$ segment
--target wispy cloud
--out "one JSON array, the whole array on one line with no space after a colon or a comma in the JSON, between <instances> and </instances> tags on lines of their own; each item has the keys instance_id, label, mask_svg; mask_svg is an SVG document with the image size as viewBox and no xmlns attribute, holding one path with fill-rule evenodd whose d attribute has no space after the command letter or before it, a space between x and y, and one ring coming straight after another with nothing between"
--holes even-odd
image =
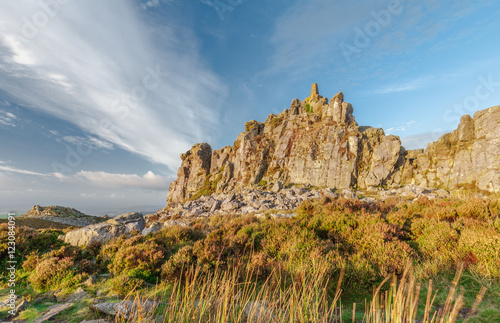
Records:
<instances>
[{"instance_id":1,"label":"wispy cloud","mask_svg":"<svg viewBox=\"0 0 500 323\"><path fill-rule=\"evenodd\" d=\"M0 125L11 127L15 127L16 126L15 122L17 119L17 117L13 114L9 112L0 110Z\"/></svg>"},{"instance_id":2,"label":"wispy cloud","mask_svg":"<svg viewBox=\"0 0 500 323\"><path fill-rule=\"evenodd\" d=\"M367 1L360 1L355 5L348 1L298 0L277 18L270 42L274 52L265 73L285 73L303 77L305 72L324 70L327 65L332 75L342 74L347 79L359 79L368 76L373 77L373 73L366 70L376 70L383 58L408 55L424 44L430 43L465 17L469 16L480 6L492 5L493 1L486 1L480 5L464 1L454 2L437 2L433 0L411 1L412 0L399 1L403 13L391 17L390 24L382 27L379 33L369 39L369 43L351 63L346 62L339 45L343 42L353 44L357 34L354 29L364 30L371 24L378 23L373 13L377 13L388 8L392 2L387 0ZM410 69L413 64L410 60L402 63L394 62L403 65L394 68L395 74L403 68ZM395 87L387 91L405 91L414 87ZM389 68L387 64L383 73Z\"/></svg>"},{"instance_id":3,"label":"wispy cloud","mask_svg":"<svg viewBox=\"0 0 500 323\"><path fill-rule=\"evenodd\" d=\"M395 126L389 128L385 130L385 133L388 134L394 134L398 133L405 132L410 129L413 128L417 127L419 125L413 120L412 120L403 124L399 124Z\"/></svg>"},{"instance_id":4,"label":"wispy cloud","mask_svg":"<svg viewBox=\"0 0 500 323\"><path fill-rule=\"evenodd\" d=\"M69 143L76 145L81 145L92 148L93 149L98 149L113 150L113 144L107 141L94 137L69 136L65 136L61 139ZM55 135L59 133L52 131L50 132Z\"/></svg>"},{"instance_id":5,"label":"wispy cloud","mask_svg":"<svg viewBox=\"0 0 500 323\"><path fill-rule=\"evenodd\" d=\"M218 129L218 109L226 94L226 88L200 57L197 42L190 30L182 29L175 23L175 29L169 26L175 17L166 18L166 22L161 25L149 18L147 12L138 13L133 2L116 0L106 1L91 0L68 2L51 15L45 14L37 1L11 1L3 3L0 11L0 88L18 102L38 108L54 116L71 122L96 137L130 151L139 154L152 161L167 165L173 171L179 166L179 153L186 151L194 142L210 141ZM32 17L40 12L48 17L44 25L32 23ZM158 5L158 1L148 1L143 4L148 7Z\"/></svg>"},{"instance_id":6,"label":"wispy cloud","mask_svg":"<svg viewBox=\"0 0 500 323\"><path fill-rule=\"evenodd\" d=\"M154 174L151 170L142 176L135 174L118 174L99 171L81 171L75 174L69 175L57 173L44 173L18 168L10 165L10 163L5 161L0 161L0 175L10 175L11 180L24 181L19 175L26 175L35 178L44 177L44 183L49 184L51 180L68 183L82 187L96 187L110 189L118 189L122 190L133 189L138 189L158 191L167 191L170 183L175 179L170 176L165 176ZM8 186L3 187L2 183L0 183L0 189L7 189Z\"/></svg>"},{"instance_id":7,"label":"wispy cloud","mask_svg":"<svg viewBox=\"0 0 500 323\"><path fill-rule=\"evenodd\" d=\"M45 174L28 170L20 169L15 167L9 166L7 165L10 164L4 161L0 161L0 172L4 172L20 174L24 175L41 176L50 176L49 174Z\"/></svg>"},{"instance_id":8,"label":"wispy cloud","mask_svg":"<svg viewBox=\"0 0 500 323\"><path fill-rule=\"evenodd\" d=\"M440 137L447 132L441 130L437 130L433 132L427 132L414 135L406 136L401 138L402 144L407 150L414 149L425 149L429 143L437 141Z\"/></svg>"},{"instance_id":9,"label":"wispy cloud","mask_svg":"<svg viewBox=\"0 0 500 323\"><path fill-rule=\"evenodd\" d=\"M141 7L144 9L146 9L159 6L160 4L159 0L150 0L141 4Z\"/></svg>"},{"instance_id":10,"label":"wispy cloud","mask_svg":"<svg viewBox=\"0 0 500 323\"><path fill-rule=\"evenodd\" d=\"M55 173L54 176L58 179L67 182L88 186L92 186L109 189L128 189L126 188L142 189L158 191L167 191L170 183L175 179L168 176L162 176L154 174L152 171L148 171L145 175L141 176L134 174L116 174L99 171L100 172L88 171L81 171L71 176Z\"/></svg>"}]
</instances>

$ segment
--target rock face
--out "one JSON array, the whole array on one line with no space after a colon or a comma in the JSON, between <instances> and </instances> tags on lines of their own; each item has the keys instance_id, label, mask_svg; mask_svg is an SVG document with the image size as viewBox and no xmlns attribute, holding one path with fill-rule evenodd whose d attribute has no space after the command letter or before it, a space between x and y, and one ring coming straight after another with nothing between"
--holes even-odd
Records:
<instances>
[{"instance_id":1,"label":"rock face","mask_svg":"<svg viewBox=\"0 0 500 323\"><path fill-rule=\"evenodd\" d=\"M26 213L23 217L37 218L66 224L79 227L82 227L102 222L105 219L98 217L87 215L75 209L66 207L58 206L53 206L43 207L36 205Z\"/></svg>"},{"instance_id":2,"label":"rock face","mask_svg":"<svg viewBox=\"0 0 500 323\"><path fill-rule=\"evenodd\" d=\"M139 213L134 212L132 213L122 214L105 222L92 225L68 232L64 237L64 242L68 243L75 246L86 246L93 242L105 242L113 238L116 238L123 235L131 235L134 231L141 232L145 227L145 221L143 215Z\"/></svg>"},{"instance_id":3,"label":"rock face","mask_svg":"<svg viewBox=\"0 0 500 323\"><path fill-rule=\"evenodd\" d=\"M182 161L177 180L171 184L166 202L177 203L216 193L235 192L250 188L279 189L282 185L299 184L338 189L351 188L363 189L385 185L403 185L411 183L427 187L440 187L452 189L465 185L476 186L480 189L495 192L500 191L500 106L476 112L474 118L464 115L457 130L440 138L437 142L429 144L426 150L405 150L398 136L386 135L381 128L359 127L353 115L353 106L345 101L341 91L330 100L320 95L317 84L313 84L310 96L303 101L294 98L290 108L276 115L270 114L264 123L253 120L245 124L245 131L239 135L233 145L213 151L208 144L198 144L181 156Z\"/></svg>"}]
</instances>

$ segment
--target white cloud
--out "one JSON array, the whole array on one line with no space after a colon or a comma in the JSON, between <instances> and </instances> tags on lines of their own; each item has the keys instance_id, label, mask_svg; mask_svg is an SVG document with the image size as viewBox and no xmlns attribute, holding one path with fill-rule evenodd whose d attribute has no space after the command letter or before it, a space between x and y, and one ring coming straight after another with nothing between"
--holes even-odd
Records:
<instances>
[{"instance_id":1,"label":"white cloud","mask_svg":"<svg viewBox=\"0 0 500 323\"><path fill-rule=\"evenodd\" d=\"M150 0L142 4L141 5L143 9L146 9L159 6L160 4L159 0Z\"/></svg>"},{"instance_id":2,"label":"white cloud","mask_svg":"<svg viewBox=\"0 0 500 323\"><path fill-rule=\"evenodd\" d=\"M21 169L14 167L8 166L8 163L3 161L0 161L0 172L2 172L15 173L24 175L41 176L49 176L49 175L41 173L28 170Z\"/></svg>"},{"instance_id":3,"label":"white cloud","mask_svg":"<svg viewBox=\"0 0 500 323\"><path fill-rule=\"evenodd\" d=\"M99 171L100 172L88 171L81 171L73 175L66 175L55 173L54 176L60 180L66 182L75 183L88 186L93 186L110 189L116 189L118 188L123 189L130 188L160 191L167 191L170 183L173 181L173 177L162 176L154 174L152 171L148 171L145 175L141 176L134 174L116 174Z\"/></svg>"},{"instance_id":4,"label":"white cloud","mask_svg":"<svg viewBox=\"0 0 500 323\"><path fill-rule=\"evenodd\" d=\"M407 131L409 129L414 128L419 126L419 125L416 121L412 120L403 124L399 124L395 126L389 128L385 130L385 133L388 134L394 134L399 132L399 133Z\"/></svg>"},{"instance_id":5,"label":"white cloud","mask_svg":"<svg viewBox=\"0 0 500 323\"><path fill-rule=\"evenodd\" d=\"M182 29L172 21L175 17L165 18L165 25L151 25L156 23L147 16L147 12L136 11L136 6L130 1L113 0L107 1L90 0L86 1L72 1L60 6L50 15L45 14L38 1L7 1L0 8L0 75L0 88L18 103L34 106L54 116L71 122L102 140L143 156L152 161L167 165L174 172L179 165L179 154L190 148L192 144L202 141L210 141L217 131L219 107L226 94L226 88L200 57L196 39L189 30ZM33 24L34 15L47 17L46 22ZM149 6L155 6L157 1L150 1Z\"/></svg>"},{"instance_id":6,"label":"white cloud","mask_svg":"<svg viewBox=\"0 0 500 323\"><path fill-rule=\"evenodd\" d=\"M113 144L107 141L94 137L69 136L65 136L61 138L63 139L63 140L70 143L74 145L81 145L92 148L93 149L101 149L112 150L114 149ZM54 135L58 135L58 131L49 131Z\"/></svg>"},{"instance_id":7,"label":"white cloud","mask_svg":"<svg viewBox=\"0 0 500 323\"><path fill-rule=\"evenodd\" d=\"M402 137L401 139L403 147L408 150L415 149L425 149L429 143L437 141L440 137L446 133L446 131L441 130L437 130L433 132L422 133L414 135Z\"/></svg>"},{"instance_id":8,"label":"white cloud","mask_svg":"<svg viewBox=\"0 0 500 323\"><path fill-rule=\"evenodd\" d=\"M9 165L11 163L4 161L0 161L0 174L6 181L8 177L10 185L16 181L28 183L36 183L36 178L44 177L44 184L50 184L51 179L66 183L78 185L82 187L96 187L110 189L118 189L122 190L133 189L137 189L159 191L167 191L170 183L176 178L169 176L156 175L151 170L142 176L134 174L117 174L100 171L81 171L75 174L69 175L58 173L42 173L34 171L17 168ZM5 185L0 180L0 189L8 189L9 185ZM34 178L30 180L19 177L19 175L26 175ZM30 186L27 191L35 191Z\"/></svg>"},{"instance_id":9,"label":"white cloud","mask_svg":"<svg viewBox=\"0 0 500 323\"><path fill-rule=\"evenodd\" d=\"M15 122L18 118L13 114L9 112L5 111L0 111L0 125L14 127L16 126Z\"/></svg>"}]
</instances>

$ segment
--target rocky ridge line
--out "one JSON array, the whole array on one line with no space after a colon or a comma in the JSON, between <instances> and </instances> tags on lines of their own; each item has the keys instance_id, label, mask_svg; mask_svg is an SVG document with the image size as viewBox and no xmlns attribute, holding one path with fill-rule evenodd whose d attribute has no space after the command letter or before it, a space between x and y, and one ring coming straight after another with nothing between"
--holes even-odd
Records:
<instances>
[{"instance_id":1,"label":"rocky ridge line","mask_svg":"<svg viewBox=\"0 0 500 323\"><path fill-rule=\"evenodd\" d=\"M500 105L476 112L473 118L464 114L456 131L444 135L425 149L407 150L401 146L400 137L385 134L383 129L357 125L354 117L352 105L344 101L342 91L329 100L320 95L317 84L313 84L310 96L303 101L294 98L290 108L276 115L270 114L265 122L252 121L245 123L245 131L239 135L233 145L214 150L206 143L196 144L187 152L181 155L182 162L177 178L170 186L167 198L169 204L181 203L213 194L228 193L251 189L270 189L279 182L286 186L293 185L307 185L335 189L368 189L385 186L414 184L418 186L453 190L465 185L492 192L500 192Z\"/></svg>"}]
</instances>

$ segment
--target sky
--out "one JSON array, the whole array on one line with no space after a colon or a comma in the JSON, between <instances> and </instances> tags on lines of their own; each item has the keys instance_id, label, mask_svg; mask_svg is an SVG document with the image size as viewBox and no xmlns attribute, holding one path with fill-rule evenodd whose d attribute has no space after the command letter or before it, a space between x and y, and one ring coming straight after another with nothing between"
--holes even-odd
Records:
<instances>
[{"instance_id":1,"label":"sky","mask_svg":"<svg viewBox=\"0 0 500 323\"><path fill-rule=\"evenodd\" d=\"M89 214L110 214L128 211L153 211L164 206L169 184L176 176L181 154L197 142L208 142L215 149L232 144L248 120L264 121L268 114L282 112L296 98L303 99L309 96L311 83L319 83L320 94L329 98L342 90L346 101L352 103L358 124L383 128L385 133L399 136L407 149L423 148L443 134L456 128L462 115L500 104L500 2L492 0L467 1L359 0L148 0L44 0L34 1L2 0L0 7L0 213L11 211L24 212L34 205L62 205L76 208Z\"/></svg>"}]
</instances>

